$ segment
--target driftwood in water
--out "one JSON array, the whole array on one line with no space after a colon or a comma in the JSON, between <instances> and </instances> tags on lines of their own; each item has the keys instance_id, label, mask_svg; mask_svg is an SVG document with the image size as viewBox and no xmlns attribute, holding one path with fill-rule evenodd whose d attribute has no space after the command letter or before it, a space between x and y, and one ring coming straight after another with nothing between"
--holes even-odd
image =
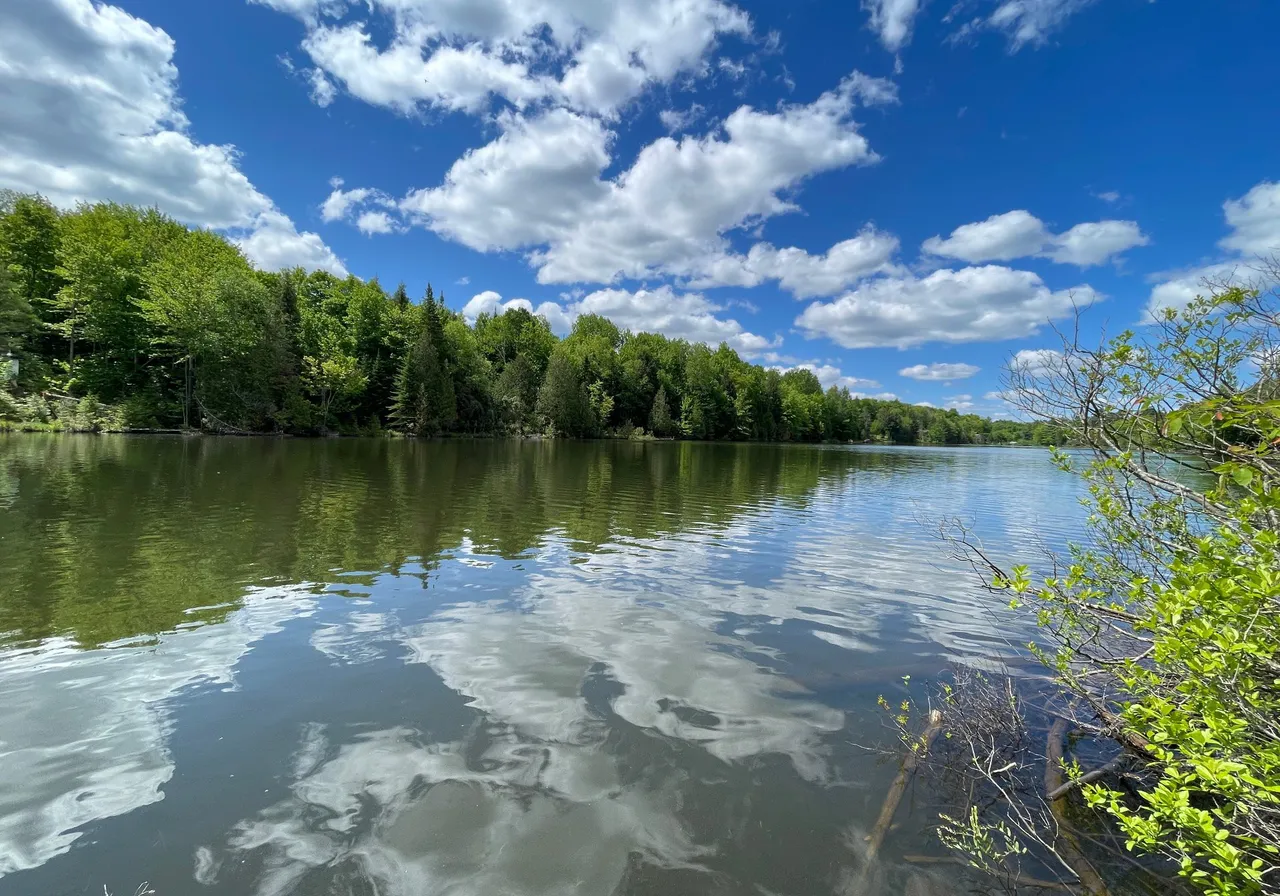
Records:
<instances>
[{"instance_id":1,"label":"driftwood in water","mask_svg":"<svg viewBox=\"0 0 1280 896\"><path fill-rule=\"evenodd\" d=\"M862 869L854 884L847 892L856 896L866 892L869 879L879 853L910 779L921 759L927 752L942 728L942 715L937 709L929 713L927 726L918 740L913 741L903 760L898 773L890 787L878 819L867 839L868 844Z\"/></svg>"},{"instance_id":2,"label":"driftwood in water","mask_svg":"<svg viewBox=\"0 0 1280 896\"><path fill-rule=\"evenodd\" d=\"M903 760L898 774L891 785L882 808L880 815L868 839L868 847L866 858L868 864L875 861L909 781L921 759L927 752L942 727L942 715L937 709L929 713L926 729L918 741L913 742Z\"/></svg>"},{"instance_id":3,"label":"driftwood in water","mask_svg":"<svg viewBox=\"0 0 1280 896\"><path fill-rule=\"evenodd\" d=\"M1072 832L1070 823L1066 816L1066 802L1063 771L1064 742L1067 731L1067 719L1058 717L1048 733L1044 782L1046 795L1059 794L1056 798L1049 798L1049 806L1058 828L1056 848L1063 859L1077 875L1081 885L1089 896L1109 896L1109 891L1101 877L1083 853L1078 840Z\"/></svg>"},{"instance_id":4,"label":"driftwood in water","mask_svg":"<svg viewBox=\"0 0 1280 896\"><path fill-rule=\"evenodd\" d=\"M1079 777L1067 780L1054 790L1048 793L1046 798L1051 802L1060 799L1073 790L1084 786L1102 778L1109 774L1122 772L1132 762L1132 754L1123 752L1104 765Z\"/></svg>"}]
</instances>

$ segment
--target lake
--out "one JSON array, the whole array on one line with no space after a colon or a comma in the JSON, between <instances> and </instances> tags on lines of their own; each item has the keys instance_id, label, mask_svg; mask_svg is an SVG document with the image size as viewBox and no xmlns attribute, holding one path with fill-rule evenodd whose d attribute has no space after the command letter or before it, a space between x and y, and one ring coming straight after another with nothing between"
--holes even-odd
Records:
<instances>
[{"instance_id":1,"label":"lake","mask_svg":"<svg viewBox=\"0 0 1280 896\"><path fill-rule=\"evenodd\" d=\"M1018 653L1034 632L949 556L929 527L940 518L964 517L1001 560L1032 560L1082 531L1081 486L1038 450L776 446L661 443L246 439L0 435L0 890L9 896L133 894L144 881L158 894L551 895L844 894L862 871L862 848L897 766L874 749L895 744L877 696L896 702L956 662L986 668ZM922 885L902 854L940 852L915 793L907 795L867 890L887 894Z\"/></svg>"}]
</instances>

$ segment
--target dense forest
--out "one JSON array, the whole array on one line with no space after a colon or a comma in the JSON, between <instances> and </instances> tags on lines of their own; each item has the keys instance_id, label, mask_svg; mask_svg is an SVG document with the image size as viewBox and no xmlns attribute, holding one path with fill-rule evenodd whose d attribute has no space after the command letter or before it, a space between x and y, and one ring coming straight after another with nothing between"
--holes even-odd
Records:
<instances>
[{"instance_id":1,"label":"dense forest","mask_svg":"<svg viewBox=\"0 0 1280 896\"><path fill-rule=\"evenodd\" d=\"M0 356L18 360L18 375L0 393L0 426L65 429L133 429L192 428L215 432L470 434L530 434L780 441L877 441L909 444L1052 443L1061 435L1051 425L989 420L948 410L858 397L841 388L825 389L809 369L782 371L750 364L724 344L715 349L655 334L626 332L599 315L579 316L567 338L557 338L545 320L519 308L478 318L472 327L428 285L421 301L413 301L403 283L388 294L378 281L300 270L256 271L234 244L210 231L190 229L154 210L102 203L61 212L39 196L8 194L0 198Z\"/></svg>"}]
</instances>

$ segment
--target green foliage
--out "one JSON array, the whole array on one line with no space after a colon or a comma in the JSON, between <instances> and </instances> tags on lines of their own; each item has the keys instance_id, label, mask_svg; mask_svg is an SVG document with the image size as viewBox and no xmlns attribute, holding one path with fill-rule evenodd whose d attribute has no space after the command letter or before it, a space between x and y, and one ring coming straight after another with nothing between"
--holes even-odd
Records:
<instances>
[{"instance_id":1,"label":"green foliage","mask_svg":"<svg viewBox=\"0 0 1280 896\"><path fill-rule=\"evenodd\" d=\"M7 266L0 264L0 357L12 356L21 359L26 357L27 340L35 331L39 324L29 304L13 283Z\"/></svg>"},{"instance_id":2,"label":"green foliage","mask_svg":"<svg viewBox=\"0 0 1280 896\"><path fill-rule=\"evenodd\" d=\"M660 386L654 399L649 419L649 428L654 435L666 438L675 435L677 428L676 422L671 413L665 388Z\"/></svg>"},{"instance_id":3,"label":"green foliage","mask_svg":"<svg viewBox=\"0 0 1280 896\"><path fill-rule=\"evenodd\" d=\"M645 428L658 435L707 439L917 442L922 434L938 444L1028 443L1041 437L1030 426L857 397L842 389L824 390L813 372L767 370L745 361L727 345L711 348L650 333L626 333L601 315L582 315L562 341L545 320L523 307L481 316L470 326L427 286L423 302L414 304L402 283L389 295L376 280L340 279L324 272L256 272L235 245L209 231L191 231L155 211L104 203L61 213L40 197L2 194L0 203L0 349L20 357L24 390L49 390L120 407L125 426L207 428L215 431L376 432L389 427L408 434L531 432L546 429L581 438Z\"/></svg>"},{"instance_id":4,"label":"green foliage","mask_svg":"<svg viewBox=\"0 0 1280 896\"><path fill-rule=\"evenodd\" d=\"M1080 472L1088 483L1093 542L1076 550L1062 574L1038 584L1021 568L1000 583L1033 603L1052 648L1043 654L1064 687L1097 711L1144 760L1138 797L1104 780L1083 787L1089 804L1108 813L1125 833L1129 850L1168 857L1187 880L1212 896L1240 896L1277 891L1280 886L1280 527L1280 403L1271 398L1270 348L1276 335L1275 300L1244 289L1228 289L1166 316L1145 339L1128 332L1096 351L1068 347L1067 362L1049 378L1015 383L1023 394L1059 412L1084 395L1071 417L1079 438L1095 450ZM1080 456L1058 454L1062 467L1077 470Z\"/></svg>"},{"instance_id":5,"label":"green foliage","mask_svg":"<svg viewBox=\"0 0 1280 896\"><path fill-rule=\"evenodd\" d=\"M571 351L562 345L552 354L545 379L539 394L537 410L555 433L572 437L582 437L594 434L599 424L593 409L593 397L588 386L584 384L579 363L573 356Z\"/></svg>"}]
</instances>

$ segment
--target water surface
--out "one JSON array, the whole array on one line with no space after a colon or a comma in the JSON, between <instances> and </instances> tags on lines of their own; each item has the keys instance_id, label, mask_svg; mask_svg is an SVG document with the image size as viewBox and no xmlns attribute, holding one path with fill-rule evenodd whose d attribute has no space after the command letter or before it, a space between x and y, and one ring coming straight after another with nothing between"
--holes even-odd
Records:
<instances>
[{"instance_id":1,"label":"water surface","mask_svg":"<svg viewBox=\"0 0 1280 896\"><path fill-rule=\"evenodd\" d=\"M131 893L145 880L160 894L564 895L827 894L846 892L862 871L860 849L896 769L863 746L892 743L875 697L895 699L954 662L984 665L1015 652L1031 633L945 554L927 522L964 517L999 557L1027 559L1078 531L1078 485L1038 450L868 448L683 444L241 440L0 436L0 890L12 895ZM932 850L925 813L905 804L869 890L887 895L922 883L899 856Z\"/></svg>"}]
</instances>

